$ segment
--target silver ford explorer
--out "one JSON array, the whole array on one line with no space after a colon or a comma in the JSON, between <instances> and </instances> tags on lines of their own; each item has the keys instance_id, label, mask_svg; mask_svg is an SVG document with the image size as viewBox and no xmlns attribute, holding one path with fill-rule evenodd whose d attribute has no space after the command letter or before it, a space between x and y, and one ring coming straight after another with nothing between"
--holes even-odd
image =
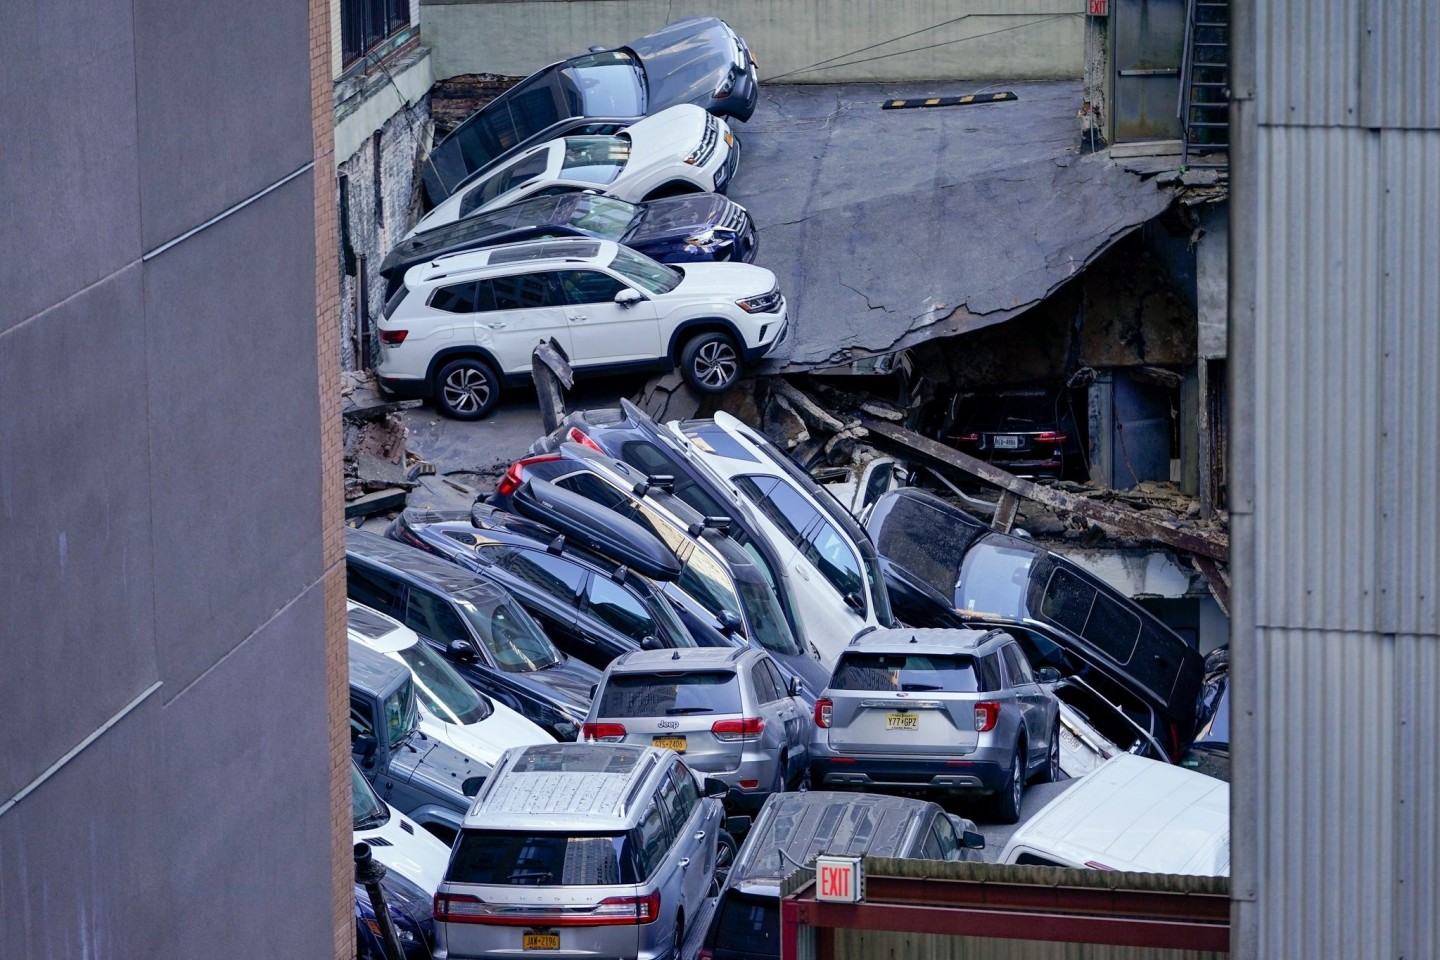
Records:
<instances>
[{"instance_id":1,"label":"silver ford explorer","mask_svg":"<svg viewBox=\"0 0 1440 960\"><path fill-rule=\"evenodd\" d=\"M696 918L715 877L717 841L722 830L724 784L714 779L700 783L674 751L625 744L569 743L507 749L467 814L434 902L437 960L516 958L554 955L648 960L677 956L688 920Z\"/></svg>"},{"instance_id":2,"label":"silver ford explorer","mask_svg":"<svg viewBox=\"0 0 1440 960\"><path fill-rule=\"evenodd\" d=\"M1059 679L1052 669L1034 673L1016 641L1003 630L905 629L862 631L840 655L829 683L815 704L815 732L811 747L811 781L816 789L873 788L991 796L995 820L1009 824L1018 821L1024 784L1031 779L1053 780L1059 777L1058 700L1038 681Z\"/></svg>"}]
</instances>

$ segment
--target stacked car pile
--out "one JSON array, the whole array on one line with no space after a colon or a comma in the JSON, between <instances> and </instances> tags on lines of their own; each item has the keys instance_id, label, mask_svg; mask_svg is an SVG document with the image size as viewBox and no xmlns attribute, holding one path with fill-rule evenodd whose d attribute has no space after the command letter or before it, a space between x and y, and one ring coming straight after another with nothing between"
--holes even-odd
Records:
<instances>
[{"instance_id":1,"label":"stacked car pile","mask_svg":"<svg viewBox=\"0 0 1440 960\"><path fill-rule=\"evenodd\" d=\"M1028 784L1080 778L1003 846L1001 862L1223 873L1228 862L1224 783L1176 766L1196 738L1198 703L1210 703L1199 653L1130 601L1034 542L997 533L923 490L896 489L865 505L868 528L762 434L729 415L661 425L623 400L619 409L572 414L466 511L405 510L382 532L347 532L355 834L390 871L389 911L376 910L357 887L357 930L378 958L387 939L409 955L679 957L687 942L705 956L778 956L778 883L821 853L974 860L985 840L974 823L933 801L1003 824L1021 820ZM425 181L433 208L383 264L391 293L379 328L381 385L393 393L433 396L441 411L466 420L485 416L505 385L527 378L536 342L555 339L579 373L677 363L696 389L719 392L785 336L786 306L771 272L749 265L757 246L749 214L720 195L735 176L740 143L721 115L744 120L755 105L754 67L745 44L720 20L692 17L617 50L600 50L545 68L484 108L433 150Z\"/></svg>"},{"instance_id":2,"label":"stacked car pile","mask_svg":"<svg viewBox=\"0 0 1440 960\"><path fill-rule=\"evenodd\" d=\"M433 208L382 262L388 292L375 367L381 388L393 396L432 397L441 411L458 419L481 419L492 409L503 389L529 379L532 350L538 342L555 340L577 374L679 367L696 390L718 393L734 384L744 363L771 353L786 334L786 304L772 272L751 265L758 245L749 213L723 196L739 168L740 142L723 117L748 120L758 96L753 60L744 42L722 21L695 16L614 50L597 51L546 67L485 106L434 148L426 166L425 193Z\"/></svg>"}]
</instances>

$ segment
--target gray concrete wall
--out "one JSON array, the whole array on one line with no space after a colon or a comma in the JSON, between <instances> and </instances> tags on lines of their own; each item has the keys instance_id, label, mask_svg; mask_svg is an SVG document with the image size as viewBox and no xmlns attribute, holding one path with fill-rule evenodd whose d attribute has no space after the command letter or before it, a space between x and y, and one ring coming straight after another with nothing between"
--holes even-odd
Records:
<instances>
[{"instance_id":1,"label":"gray concrete wall","mask_svg":"<svg viewBox=\"0 0 1440 960\"><path fill-rule=\"evenodd\" d=\"M238 0L60 0L8 7L0 37L0 131L4 131L0 258L0 712L0 958L334 956L338 928L334 906L331 775L322 550L321 408L317 350L310 6L303 0L258 6Z\"/></svg>"},{"instance_id":2,"label":"gray concrete wall","mask_svg":"<svg viewBox=\"0 0 1440 960\"><path fill-rule=\"evenodd\" d=\"M580 53L593 44L619 45L686 15L720 15L750 43L763 81L816 82L970 79L1016 80L1078 78L1085 72L1084 0L918 0L906 3L848 3L835 0L734 0L721 6L696 0L420 0L422 35L434 51L436 79L469 73L528 74L550 62Z\"/></svg>"}]
</instances>

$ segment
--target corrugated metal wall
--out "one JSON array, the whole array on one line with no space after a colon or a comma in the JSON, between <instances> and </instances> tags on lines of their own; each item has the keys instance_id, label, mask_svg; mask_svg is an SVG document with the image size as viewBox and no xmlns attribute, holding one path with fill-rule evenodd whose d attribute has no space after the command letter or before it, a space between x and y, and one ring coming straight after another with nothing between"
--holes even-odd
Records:
<instances>
[{"instance_id":1,"label":"corrugated metal wall","mask_svg":"<svg viewBox=\"0 0 1440 960\"><path fill-rule=\"evenodd\" d=\"M1235 719L1235 956L1250 959L1440 958L1440 544L1440 83L1433 72L1440 45L1440 4L1433 0L1236 0L1234 59L1237 131L1232 160L1232 359L1243 353L1232 388L1238 440L1233 446Z\"/></svg>"},{"instance_id":2,"label":"corrugated metal wall","mask_svg":"<svg viewBox=\"0 0 1440 960\"><path fill-rule=\"evenodd\" d=\"M834 942L836 958L865 958L869 960L1227 960L1228 954L1197 951L1001 939L851 930L836 930Z\"/></svg>"}]
</instances>

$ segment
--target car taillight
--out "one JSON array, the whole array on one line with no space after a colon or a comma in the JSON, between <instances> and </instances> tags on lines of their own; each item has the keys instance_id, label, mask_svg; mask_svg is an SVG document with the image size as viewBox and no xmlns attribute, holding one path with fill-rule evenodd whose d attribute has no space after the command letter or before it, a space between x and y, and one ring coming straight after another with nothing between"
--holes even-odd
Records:
<instances>
[{"instance_id":1,"label":"car taillight","mask_svg":"<svg viewBox=\"0 0 1440 960\"><path fill-rule=\"evenodd\" d=\"M408 330L404 329L381 329L379 332L379 338L381 342L389 345L398 345L403 343L408 335Z\"/></svg>"},{"instance_id":2,"label":"car taillight","mask_svg":"<svg viewBox=\"0 0 1440 960\"><path fill-rule=\"evenodd\" d=\"M590 921L597 923L624 923L647 924L656 920L660 912L661 900L660 892L657 890L646 896L627 896L606 898L599 903ZM579 921L575 925L584 925L585 921Z\"/></svg>"},{"instance_id":3,"label":"car taillight","mask_svg":"<svg viewBox=\"0 0 1440 960\"><path fill-rule=\"evenodd\" d=\"M728 742L735 741L745 741L758 739L765 727L764 718L754 717L740 719L720 720L712 724L711 733L719 740Z\"/></svg>"},{"instance_id":4,"label":"car taillight","mask_svg":"<svg viewBox=\"0 0 1440 960\"><path fill-rule=\"evenodd\" d=\"M510 497L524 482L522 473L525 468L533 464L562 459L560 454L548 454L522 459L513 463L502 478L497 487L497 495Z\"/></svg>"},{"instance_id":5,"label":"car taillight","mask_svg":"<svg viewBox=\"0 0 1440 960\"><path fill-rule=\"evenodd\" d=\"M814 719L817 726L823 728L829 728L831 724L833 705L833 701L828 698L820 698L816 700L814 710Z\"/></svg>"},{"instance_id":6,"label":"car taillight","mask_svg":"<svg viewBox=\"0 0 1440 960\"><path fill-rule=\"evenodd\" d=\"M432 908L434 919L438 921L457 923L473 923L482 922L487 910L487 905L477 897L466 895L437 892L434 897Z\"/></svg>"},{"instance_id":7,"label":"car taillight","mask_svg":"<svg viewBox=\"0 0 1440 960\"><path fill-rule=\"evenodd\" d=\"M697 955L696 960L713 960L713 952L707 948L702 948Z\"/></svg>"},{"instance_id":8,"label":"car taillight","mask_svg":"<svg viewBox=\"0 0 1440 960\"><path fill-rule=\"evenodd\" d=\"M975 704L974 713L974 724L976 732L985 732L991 730L996 725L1000 712L1000 704L996 702L983 701Z\"/></svg>"},{"instance_id":9,"label":"car taillight","mask_svg":"<svg viewBox=\"0 0 1440 960\"><path fill-rule=\"evenodd\" d=\"M582 725L581 740L612 742L622 742L627 733L626 729L622 724L614 723L586 723Z\"/></svg>"},{"instance_id":10,"label":"car taillight","mask_svg":"<svg viewBox=\"0 0 1440 960\"><path fill-rule=\"evenodd\" d=\"M573 427L568 430L566 435L568 440L586 447L600 453L605 452L586 434L577 428Z\"/></svg>"},{"instance_id":11,"label":"car taillight","mask_svg":"<svg viewBox=\"0 0 1440 960\"><path fill-rule=\"evenodd\" d=\"M1039 443L1063 443L1068 439L1067 435L1062 433L1046 431L1035 435L1034 440Z\"/></svg>"},{"instance_id":12,"label":"car taillight","mask_svg":"<svg viewBox=\"0 0 1440 960\"><path fill-rule=\"evenodd\" d=\"M967 433L969 434L959 435L955 439L962 442L977 443L980 441L980 435L977 433Z\"/></svg>"}]
</instances>

